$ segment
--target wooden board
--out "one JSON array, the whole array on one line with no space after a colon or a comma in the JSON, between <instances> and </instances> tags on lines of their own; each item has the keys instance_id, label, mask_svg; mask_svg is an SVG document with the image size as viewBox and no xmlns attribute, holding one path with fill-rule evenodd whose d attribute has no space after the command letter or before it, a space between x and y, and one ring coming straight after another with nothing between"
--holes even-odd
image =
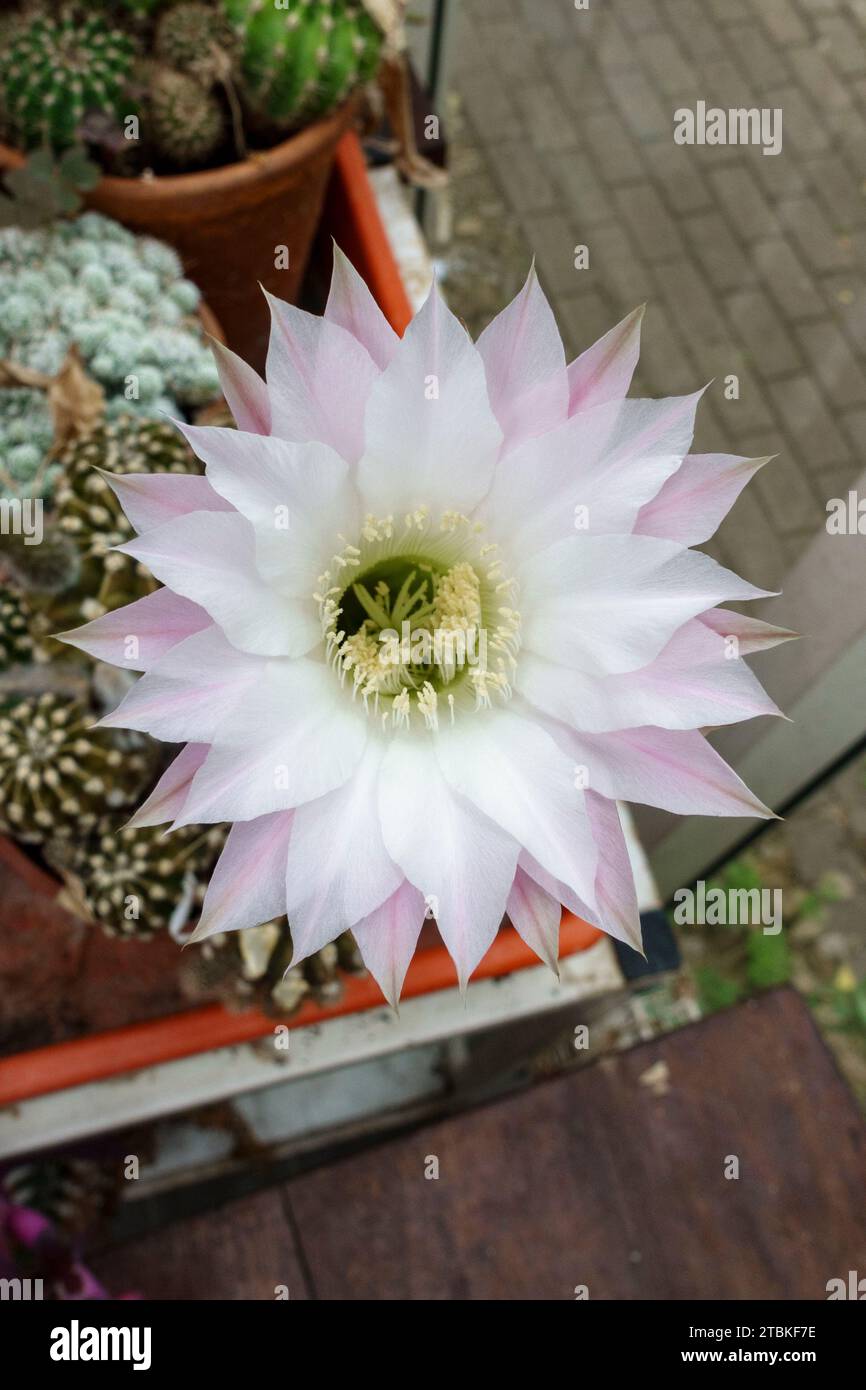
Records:
<instances>
[{"instance_id":1,"label":"wooden board","mask_svg":"<svg viewBox=\"0 0 866 1390\"><path fill-rule=\"evenodd\" d=\"M273 1268L301 1257L310 1296L325 1299L573 1299L576 1286L586 1285L591 1299L824 1299L828 1279L866 1268L866 1126L798 995L785 989L491 1106L441 1123L288 1182L281 1190L286 1205L268 1207L262 1230L262 1287L270 1285ZM176 1296L215 1297L210 1285L226 1288L222 1254L240 1202L112 1255L111 1283L129 1283L135 1270L146 1295L148 1278L174 1266L175 1288L200 1280L200 1291ZM250 1289L254 1272L238 1271L235 1290ZM425 1179L425 1166L438 1159L439 1179ZM739 1179L725 1178L732 1156L739 1160ZM273 1296L236 1291L234 1297Z\"/></svg>"}]
</instances>

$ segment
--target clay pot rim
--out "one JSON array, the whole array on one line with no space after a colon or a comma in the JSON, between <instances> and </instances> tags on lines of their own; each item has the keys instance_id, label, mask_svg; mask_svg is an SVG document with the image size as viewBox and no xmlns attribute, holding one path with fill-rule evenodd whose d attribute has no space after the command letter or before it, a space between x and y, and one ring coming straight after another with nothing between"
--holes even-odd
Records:
<instances>
[{"instance_id":1,"label":"clay pot rim","mask_svg":"<svg viewBox=\"0 0 866 1390\"><path fill-rule=\"evenodd\" d=\"M358 105L358 94L354 94L328 114L266 150L251 152L246 159L208 169L170 174L125 177L104 174L93 190L95 196L106 195L144 204L204 193L227 192L258 183L294 165L306 162L318 148L333 141L349 123ZM21 167L26 161L27 154L0 142L0 169Z\"/></svg>"}]
</instances>

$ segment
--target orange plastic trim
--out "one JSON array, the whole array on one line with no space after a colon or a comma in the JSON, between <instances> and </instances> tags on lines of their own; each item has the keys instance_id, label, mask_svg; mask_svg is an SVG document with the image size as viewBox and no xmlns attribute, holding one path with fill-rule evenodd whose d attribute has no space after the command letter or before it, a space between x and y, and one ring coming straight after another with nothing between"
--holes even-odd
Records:
<instances>
[{"instance_id":1,"label":"orange plastic trim","mask_svg":"<svg viewBox=\"0 0 866 1390\"><path fill-rule=\"evenodd\" d=\"M412 309L381 217L367 172L363 151L356 133L350 129L340 140L325 210L325 223L338 244L365 280L378 304L396 332L401 336L412 317Z\"/></svg>"},{"instance_id":2,"label":"orange plastic trim","mask_svg":"<svg viewBox=\"0 0 866 1390\"><path fill-rule=\"evenodd\" d=\"M0 1105L8 1105L47 1093L124 1074L177 1059L271 1035L280 1022L290 1029L308 1026L332 1018L384 1006L381 993L373 978L346 977L344 994L338 1002L324 1006L309 1000L294 1016L282 1021L257 1010L232 1014L218 1004L37 1049L0 1060ZM455 966L443 945L419 951L409 968L402 995L406 999L456 986ZM501 977L538 963L538 959L509 925L501 930L472 979ZM567 912L563 914L560 938L560 957L565 957L589 948L602 936L598 930Z\"/></svg>"}]
</instances>

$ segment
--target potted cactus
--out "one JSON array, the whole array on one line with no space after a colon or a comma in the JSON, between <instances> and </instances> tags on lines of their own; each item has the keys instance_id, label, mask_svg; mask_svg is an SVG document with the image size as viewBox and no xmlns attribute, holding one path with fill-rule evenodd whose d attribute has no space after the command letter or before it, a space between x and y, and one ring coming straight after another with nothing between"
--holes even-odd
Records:
<instances>
[{"instance_id":1,"label":"potted cactus","mask_svg":"<svg viewBox=\"0 0 866 1390\"><path fill-rule=\"evenodd\" d=\"M35 0L5 17L0 76L0 167L16 166L30 150L50 150L56 157L83 144L98 161L104 174L85 194L87 204L136 230L161 237L175 246L222 324L229 343L248 358L261 360L266 325L263 306L250 307L248 285L253 278L291 300L298 294L337 144L357 110L356 92L375 75L386 39L369 10L399 14L400 6L367 5L360 0L100 0L88 6L65 0L59 7Z\"/></svg>"}]
</instances>

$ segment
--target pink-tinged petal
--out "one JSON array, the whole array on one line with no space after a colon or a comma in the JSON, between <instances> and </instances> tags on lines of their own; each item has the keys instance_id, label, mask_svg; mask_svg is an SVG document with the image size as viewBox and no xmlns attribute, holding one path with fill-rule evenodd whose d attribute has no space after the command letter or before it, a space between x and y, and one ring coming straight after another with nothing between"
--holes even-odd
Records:
<instances>
[{"instance_id":1,"label":"pink-tinged petal","mask_svg":"<svg viewBox=\"0 0 866 1390\"><path fill-rule=\"evenodd\" d=\"M210 754L194 780L180 824L249 820L272 812L292 809L340 787L353 775L363 753L368 734L368 723L363 711L349 700L329 668L312 660L265 662L260 678L245 692L238 716L226 718L216 734Z\"/></svg>"},{"instance_id":2,"label":"pink-tinged petal","mask_svg":"<svg viewBox=\"0 0 866 1390\"><path fill-rule=\"evenodd\" d=\"M540 439L528 441L499 461L490 490L476 514L498 541L507 543L511 558L516 562L562 539L580 534L631 533L643 503L655 496L680 463L691 442L698 395L664 400L613 401L579 414Z\"/></svg>"},{"instance_id":3,"label":"pink-tinged petal","mask_svg":"<svg viewBox=\"0 0 866 1390\"><path fill-rule=\"evenodd\" d=\"M519 866L543 889L566 909L592 925L604 929L598 918L597 909L588 905L567 885L558 880L538 863L526 850L522 850L519 859Z\"/></svg>"},{"instance_id":4,"label":"pink-tinged petal","mask_svg":"<svg viewBox=\"0 0 866 1390\"><path fill-rule=\"evenodd\" d=\"M378 516L401 516L427 504L435 514L445 511L471 512L488 490L502 436L490 407L482 359L465 330L448 309L434 285L422 309L410 323L392 361L371 389L366 416L366 450L358 469L359 487L367 510Z\"/></svg>"},{"instance_id":5,"label":"pink-tinged petal","mask_svg":"<svg viewBox=\"0 0 866 1390\"><path fill-rule=\"evenodd\" d=\"M521 292L488 326L478 339L477 349L484 363L490 403L504 436L503 451L509 451L523 440L543 434L561 424L567 417L569 392L564 349L552 310L540 286L533 266Z\"/></svg>"},{"instance_id":6,"label":"pink-tinged petal","mask_svg":"<svg viewBox=\"0 0 866 1390\"><path fill-rule=\"evenodd\" d=\"M366 967L376 980L387 1002L396 1008L426 913L426 905L422 894L405 879L395 893L361 922L354 924L353 933Z\"/></svg>"},{"instance_id":7,"label":"pink-tinged petal","mask_svg":"<svg viewBox=\"0 0 866 1390\"><path fill-rule=\"evenodd\" d=\"M559 933L562 913L562 906L558 900L541 887L518 865L506 908L507 915L520 936L541 960L558 976Z\"/></svg>"},{"instance_id":8,"label":"pink-tinged petal","mask_svg":"<svg viewBox=\"0 0 866 1390\"><path fill-rule=\"evenodd\" d=\"M380 371L360 341L333 321L310 314L267 295L272 321L266 371L272 418L272 434L297 443L315 440L329 445L351 464L357 461L364 449L364 414L370 390Z\"/></svg>"},{"instance_id":9,"label":"pink-tinged petal","mask_svg":"<svg viewBox=\"0 0 866 1390\"><path fill-rule=\"evenodd\" d=\"M582 791L575 783L573 765L539 724L507 709L496 707L482 714L456 721L453 727L442 727L434 742L439 765L451 789L460 794L504 830L558 879L567 883L583 899L591 902L596 868L596 851L587 819Z\"/></svg>"},{"instance_id":10,"label":"pink-tinged petal","mask_svg":"<svg viewBox=\"0 0 866 1390\"><path fill-rule=\"evenodd\" d=\"M271 409L267 386L257 372L235 353L215 339L210 339L215 358L223 394L238 428L260 435L269 435L271 428Z\"/></svg>"},{"instance_id":11,"label":"pink-tinged petal","mask_svg":"<svg viewBox=\"0 0 866 1390\"><path fill-rule=\"evenodd\" d=\"M679 627L689 619L727 599L740 600L770 596L722 567L706 555L651 536L581 536L559 542L524 562L517 573L521 588L522 635L524 647L554 662L598 675L636 670L654 660Z\"/></svg>"},{"instance_id":12,"label":"pink-tinged petal","mask_svg":"<svg viewBox=\"0 0 866 1390\"><path fill-rule=\"evenodd\" d=\"M117 708L99 722L102 727L132 728L168 742L186 742L211 743L222 721L264 676L268 665L262 659L243 654L231 647L218 627L211 625L174 646L131 688Z\"/></svg>"},{"instance_id":13,"label":"pink-tinged petal","mask_svg":"<svg viewBox=\"0 0 866 1390\"><path fill-rule=\"evenodd\" d=\"M198 511L231 511L231 505L218 495L204 476L160 473L146 474L112 474L97 469L111 487L131 524L140 535L173 519Z\"/></svg>"},{"instance_id":14,"label":"pink-tinged petal","mask_svg":"<svg viewBox=\"0 0 866 1390\"><path fill-rule=\"evenodd\" d=\"M773 625L721 608L716 608L699 615L699 621L724 638L735 638L742 656L769 649L779 644L799 638L800 634L788 629ZM703 723L720 722L714 720Z\"/></svg>"},{"instance_id":15,"label":"pink-tinged petal","mask_svg":"<svg viewBox=\"0 0 866 1390\"><path fill-rule=\"evenodd\" d=\"M81 650L97 660L130 670L146 671L175 646L196 632L212 625L212 619L201 607L165 588L161 588L139 600L104 615L72 631L57 634L57 639Z\"/></svg>"},{"instance_id":16,"label":"pink-tinged petal","mask_svg":"<svg viewBox=\"0 0 866 1390\"><path fill-rule=\"evenodd\" d=\"M208 479L227 506L233 506L255 528L256 567L260 575L284 596L309 598L319 577L342 544L338 536L357 532L358 503L347 463L327 445L317 443L295 444L272 436L266 438L239 431L210 427L180 426L192 448L206 464Z\"/></svg>"},{"instance_id":17,"label":"pink-tinged petal","mask_svg":"<svg viewBox=\"0 0 866 1390\"><path fill-rule=\"evenodd\" d=\"M279 595L260 575L256 566L254 528L237 512L198 512L174 519L117 549L143 562L159 580L178 593L203 607L223 629L230 642L242 651L265 656L301 656L321 641L321 628L313 598L304 601Z\"/></svg>"},{"instance_id":18,"label":"pink-tinged petal","mask_svg":"<svg viewBox=\"0 0 866 1390\"><path fill-rule=\"evenodd\" d=\"M404 877L385 851L377 809L379 770L387 744L382 738L371 737L354 774L343 786L297 809L285 876L285 893L296 963L378 908L397 888Z\"/></svg>"},{"instance_id":19,"label":"pink-tinged petal","mask_svg":"<svg viewBox=\"0 0 866 1390\"><path fill-rule=\"evenodd\" d=\"M710 454L687 456L677 471L670 476L654 499L643 506L637 519L634 533L669 539L688 546L701 544L713 535L744 487L759 469L769 462L769 458L751 459L728 455Z\"/></svg>"},{"instance_id":20,"label":"pink-tinged petal","mask_svg":"<svg viewBox=\"0 0 866 1390\"><path fill-rule=\"evenodd\" d=\"M646 306L641 305L568 366L569 400L569 416L613 400L626 397L639 356L641 324Z\"/></svg>"},{"instance_id":21,"label":"pink-tinged petal","mask_svg":"<svg viewBox=\"0 0 866 1390\"><path fill-rule=\"evenodd\" d=\"M380 309L369 289L350 261L335 244L333 250L333 273L324 317L348 332L360 342L379 369L384 369L392 358L399 343L399 338Z\"/></svg>"},{"instance_id":22,"label":"pink-tinged petal","mask_svg":"<svg viewBox=\"0 0 866 1390\"><path fill-rule=\"evenodd\" d=\"M704 614L682 626L652 662L634 671L600 677L550 662L528 651L521 652L514 686L533 706L581 731L602 732L648 725L677 729L724 725L763 715L782 715L745 662L731 656L723 638L704 624Z\"/></svg>"},{"instance_id":23,"label":"pink-tinged petal","mask_svg":"<svg viewBox=\"0 0 866 1390\"><path fill-rule=\"evenodd\" d=\"M587 789L587 810L599 856L595 888L598 913L603 930L643 954L642 933L634 877L618 808L615 802L600 795L595 790Z\"/></svg>"},{"instance_id":24,"label":"pink-tinged petal","mask_svg":"<svg viewBox=\"0 0 866 1390\"><path fill-rule=\"evenodd\" d=\"M651 805L680 814L774 818L774 813L760 802L699 732L646 727L600 735L577 734L562 728L556 736L578 765L587 769L589 787L604 797Z\"/></svg>"},{"instance_id":25,"label":"pink-tinged petal","mask_svg":"<svg viewBox=\"0 0 866 1390\"><path fill-rule=\"evenodd\" d=\"M148 797L127 823L130 828L150 827L170 822L182 813L193 777L203 763L209 750L209 745L189 743L183 748L164 773Z\"/></svg>"},{"instance_id":26,"label":"pink-tinged petal","mask_svg":"<svg viewBox=\"0 0 866 1390\"><path fill-rule=\"evenodd\" d=\"M199 923L188 941L198 942L219 933L234 931L263 924L285 914L285 864L292 832L293 816L292 812L281 812L233 825L207 888Z\"/></svg>"},{"instance_id":27,"label":"pink-tinged petal","mask_svg":"<svg viewBox=\"0 0 866 1390\"><path fill-rule=\"evenodd\" d=\"M387 852L424 897L436 919L443 940L456 965L461 990L489 948L502 921L519 854L519 844L449 788L437 764L433 738L408 736L393 739L384 759L381 772L379 802L383 836Z\"/></svg>"}]
</instances>

